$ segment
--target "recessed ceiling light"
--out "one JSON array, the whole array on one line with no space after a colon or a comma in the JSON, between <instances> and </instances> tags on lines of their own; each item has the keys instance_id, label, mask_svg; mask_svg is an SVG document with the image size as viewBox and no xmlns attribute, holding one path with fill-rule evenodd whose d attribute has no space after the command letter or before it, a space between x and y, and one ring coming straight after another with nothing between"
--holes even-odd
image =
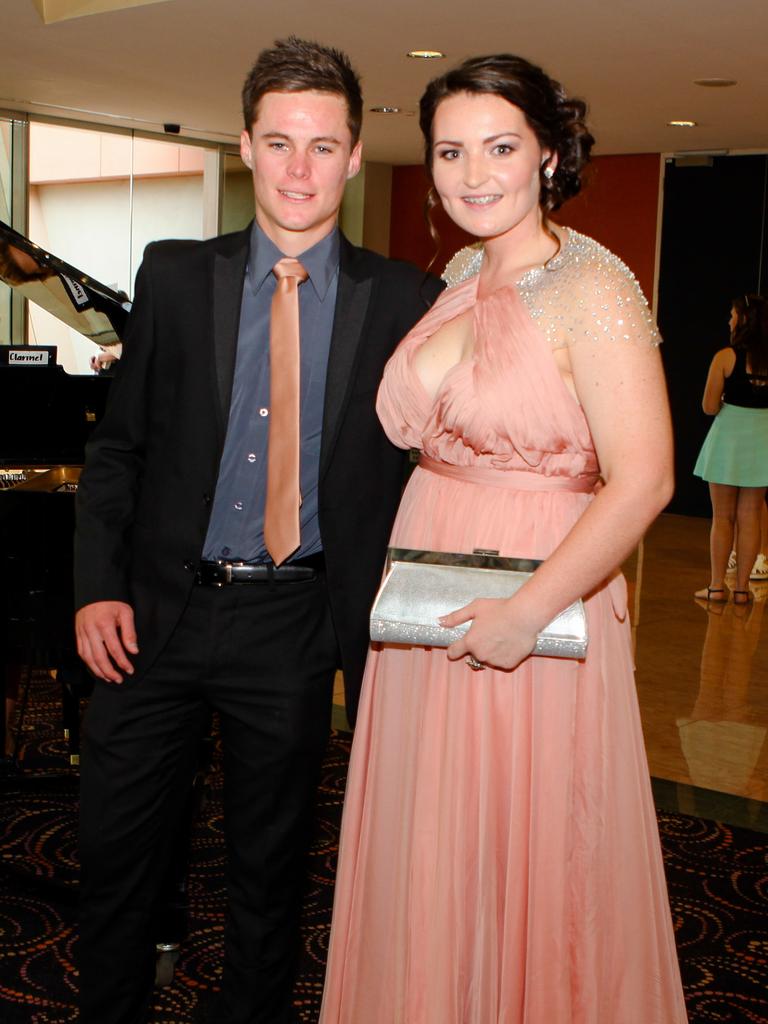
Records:
<instances>
[{"instance_id":1,"label":"recessed ceiling light","mask_svg":"<svg viewBox=\"0 0 768 1024\"><path fill-rule=\"evenodd\" d=\"M698 122L691 120L672 120L666 123L668 126L686 128L692 128L697 126Z\"/></svg>"},{"instance_id":2,"label":"recessed ceiling light","mask_svg":"<svg viewBox=\"0 0 768 1024\"><path fill-rule=\"evenodd\" d=\"M441 51L425 49L416 49L408 52L407 55L409 58L424 59L435 59L444 58L445 54Z\"/></svg>"},{"instance_id":3,"label":"recessed ceiling light","mask_svg":"<svg viewBox=\"0 0 768 1024\"><path fill-rule=\"evenodd\" d=\"M694 84L704 87L715 88L721 88L730 87L736 85L737 81L733 79L723 78L701 78L703 79L694 80Z\"/></svg>"},{"instance_id":4,"label":"recessed ceiling light","mask_svg":"<svg viewBox=\"0 0 768 1024\"><path fill-rule=\"evenodd\" d=\"M400 108L396 106L374 106L376 107L369 108L371 112L385 114L395 114L400 113Z\"/></svg>"}]
</instances>

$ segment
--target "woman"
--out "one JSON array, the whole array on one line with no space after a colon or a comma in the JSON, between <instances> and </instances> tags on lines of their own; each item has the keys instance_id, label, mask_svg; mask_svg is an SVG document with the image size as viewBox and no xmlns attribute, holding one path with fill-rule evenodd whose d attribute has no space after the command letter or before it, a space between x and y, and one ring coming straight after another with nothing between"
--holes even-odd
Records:
<instances>
[{"instance_id":1,"label":"woman","mask_svg":"<svg viewBox=\"0 0 768 1024\"><path fill-rule=\"evenodd\" d=\"M749 294L733 299L730 319L731 345L717 352L710 366L702 404L704 412L715 417L695 465L694 474L709 482L713 514L710 536L710 581L708 586L696 592L695 596L713 602L726 601L724 582L736 527L736 586L731 591L735 604L747 604L752 598L749 581L760 548L761 518L768 479L768 302L760 296Z\"/></svg>"},{"instance_id":2,"label":"woman","mask_svg":"<svg viewBox=\"0 0 768 1024\"><path fill-rule=\"evenodd\" d=\"M433 185L450 217L485 243L445 292L392 356L379 392L378 411L393 442L424 452L404 494L391 541L400 547L466 552L481 548L547 561L510 601L480 600L446 617L447 626L472 620L466 637L447 650L386 646L370 654L348 784L322 1024L680 1024L686 1020L634 687L625 584L616 569L669 498L672 484L670 426L655 331L637 283L618 259L590 239L549 223L547 215L576 191L593 141L583 122L585 109L539 69L515 56L474 58L430 84L421 102L421 123ZM538 631L574 599L585 595L590 636L586 661L529 657Z\"/></svg>"}]
</instances>

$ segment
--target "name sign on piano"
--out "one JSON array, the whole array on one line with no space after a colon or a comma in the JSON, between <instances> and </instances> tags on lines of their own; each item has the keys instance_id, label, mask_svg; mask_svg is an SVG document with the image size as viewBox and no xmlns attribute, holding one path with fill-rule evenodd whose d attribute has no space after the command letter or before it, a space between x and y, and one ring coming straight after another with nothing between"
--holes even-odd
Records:
<instances>
[{"instance_id":1,"label":"name sign on piano","mask_svg":"<svg viewBox=\"0 0 768 1024\"><path fill-rule=\"evenodd\" d=\"M0 367L51 367L56 365L57 346L0 346Z\"/></svg>"}]
</instances>

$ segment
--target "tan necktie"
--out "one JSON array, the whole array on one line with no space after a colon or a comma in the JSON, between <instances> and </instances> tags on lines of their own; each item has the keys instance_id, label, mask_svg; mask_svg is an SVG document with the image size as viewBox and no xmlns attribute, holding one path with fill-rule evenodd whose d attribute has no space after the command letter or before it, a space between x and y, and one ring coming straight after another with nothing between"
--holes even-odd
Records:
<instances>
[{"instance_id":1,"label":"tan necktie","mask_svg":"<svg viewBox=\"0 0 768 1024\"><path fill-rule=\"evenodd\" d=\"M283 258L273 268L277 283L271 306L270 337L270 407L269 418L267 488L264 528L265 545L275 565L279 565L300 546L300 352L298 286L309 276L297 259Z\"/></svg>"}]
</instances>

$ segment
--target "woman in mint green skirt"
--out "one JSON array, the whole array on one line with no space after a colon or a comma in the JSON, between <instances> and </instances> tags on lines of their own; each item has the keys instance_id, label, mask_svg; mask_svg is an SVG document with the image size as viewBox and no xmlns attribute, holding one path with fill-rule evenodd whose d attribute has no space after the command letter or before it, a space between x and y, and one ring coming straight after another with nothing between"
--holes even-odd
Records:
<instances>
[{"instance_id":1,"label":"woman in mint green skirt","mask_svg":"<svg viewBox=\"0 0 768 1024\"><path fill-rule=\"evenodd\" d=\"M715 417L697 460L694 473L709 482L713 513L710 541L711 577L708 585L694 595L714 603L727 600L724 579L736 529L737 578L732 594L734 603L747 604L753 597L748 585L749 575L759 549L760 537L760 514L768 483L768 300L749 293L733 300L730 320L731 344L715 354L710 367L702 404L704 412Z\"/></svg>"}]
</instances>

